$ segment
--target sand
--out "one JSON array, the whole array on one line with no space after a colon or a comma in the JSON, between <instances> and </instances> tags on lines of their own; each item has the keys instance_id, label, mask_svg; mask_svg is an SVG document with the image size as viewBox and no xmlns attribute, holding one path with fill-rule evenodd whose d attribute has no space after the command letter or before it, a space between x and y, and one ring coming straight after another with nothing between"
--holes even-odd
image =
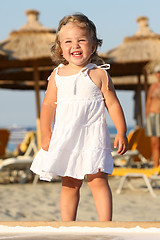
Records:
<instances>
[{"instance_id":1,"label":"sand","mask_svg":"<svg viewBox=\"0 0 160 240\"><path fill-rule=\"evenodd\" d=\"M0 184L0 221L61 221L59 200L60 198L61 182L53 182L49 183L43 182L38 182L35 186L31 183L21 184ZM149 192L148 192L142 179L134 179L133 182L137 189L133 191L126 187L119 196L116 192L120 179L119 177L109 177L109 180L112 191L113 197L113 221L160 221L159 205L160 203L160 188L153 189L158 197L154 199ZM84 182L81 191L81 197L77 217L77 221L98 221L97 213L96 212L93 198L89 188L86 182Z\"/></svg>"}]
</instances>

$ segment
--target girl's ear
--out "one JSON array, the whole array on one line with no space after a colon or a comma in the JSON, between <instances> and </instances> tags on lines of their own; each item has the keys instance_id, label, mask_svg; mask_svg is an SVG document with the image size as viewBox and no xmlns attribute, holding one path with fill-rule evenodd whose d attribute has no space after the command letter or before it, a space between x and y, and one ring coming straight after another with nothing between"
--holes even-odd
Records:
<instances>
[{"instance_id":1,"label":"girl's ear","mask_svg":"<svg viewBox=\"0 0 160 240\"><path fill-rule=\"evenodd\" d=\"M63 52L61 47L59 43L59 51L62 56L63 54Z\"/></svg>"},{"instance_id":2,"label":"girl's ear","mask_svg":"<svg viewBox=\"0 0 160 240\"><path fill-rule=\"evenodd\" d=\"M94 44L92 47L92 55L96 50L96 46Z\"/></svg>"},{"instance_id":3,"label":"girl's ear","mask_svg":"<svg viewBox=\"0 0 160 240\"><path fill-rule=\"evenodd\" d=\"M62 52L61 44L59 38L56 39L58 39L57 42L57 46L59 50L59 52L62 56L63 54L63 50Z\"/></svg>"}]
</instances>

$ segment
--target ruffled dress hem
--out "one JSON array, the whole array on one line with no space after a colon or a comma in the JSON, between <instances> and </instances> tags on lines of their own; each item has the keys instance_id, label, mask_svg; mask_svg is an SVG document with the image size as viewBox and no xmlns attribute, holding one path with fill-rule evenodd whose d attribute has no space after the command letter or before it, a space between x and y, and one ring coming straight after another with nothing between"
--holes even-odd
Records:
<instances>
[{"instance_id":1,"label":"ruffled dress hem","mask_svg":"<svg viewBox=\"0 0 160 240\"><path fill-rule=\"evenodd\" d=\"M97 149L93 150L93 149L81 151L72 151L73 157L73 158L77 159L76 164L75 166L74 162L68 160L69 156L71 152L66 151L64 155L64 151L53 152L46 151L41 148L41 149L37 154L31 167L31 171L32 171L40 176L40 180L51 181L57 177L57 176L64 177L70 177L78 179L84 179L87 174L95 174L99 171L104 172L111 175L112 174L113 166L113 159L111 153L111 149ZM56 156L60 154L61 152L62 154L62 165L61 162L56 162ZM91 159L96 159L92 162Z\"/></svg>"},{"instance_id":2,"label":"ruffled dress hem","mask_svg":"<svg viewBox=\"0 0 160 240\"><path fill-rule=\"evenodd\" d=\"M99 172L99 171L105 173L109 174L110 176L112 173L113 172L109 172L109 171L102 168L97 168L99 169L96 169L92 172L85 173L83 176L78 176L66 174L65 175L58 173L60 174L56 173L51 173L41 171L43 172L39 173L38 171L34 171L31 169L36 174L40 176L40 180L51 182L52 180L56 179L57 176L62 177L69 177L77 179L82 180L84 179L86 175L91 174L95 174Z\"/></svg>"}]
</instances>

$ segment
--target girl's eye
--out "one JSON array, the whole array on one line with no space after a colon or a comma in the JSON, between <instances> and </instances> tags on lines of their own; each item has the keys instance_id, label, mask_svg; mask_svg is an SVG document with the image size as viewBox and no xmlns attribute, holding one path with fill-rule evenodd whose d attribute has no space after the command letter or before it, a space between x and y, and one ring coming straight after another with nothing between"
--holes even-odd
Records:
<instances>
[{"instance_id":1,"label":"girl's eye","mask_svg":"<svg viewBox=\"0 0 160 240\"><path fill-rule=\"evenodd\" d=\"M81 39L78 41L82 42L87 40L86 39Z\"/></svg>"},{"instance_id":2,"label":"girl's eye","mask_svg":"<svg viewBox=\"0 0 160 240\"><path fill-rule=\"evenodd\" d=\"M72 43L70 42L72 41L69 40L65 41L65 43Z\"/></svg>"}]
</instances>

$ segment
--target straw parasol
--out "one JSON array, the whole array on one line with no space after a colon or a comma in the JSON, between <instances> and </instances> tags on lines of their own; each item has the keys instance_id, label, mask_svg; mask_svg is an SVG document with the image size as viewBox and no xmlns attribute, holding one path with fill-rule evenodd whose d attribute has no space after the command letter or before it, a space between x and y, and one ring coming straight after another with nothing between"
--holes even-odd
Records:
<instances>
[{"instance_id":1,"label":"straw parasol","mask_svg":"<svg viewBox=\"0 0 160 240\"><path fill-rule=\"evenodd\" d=\"M153 32L149 27L148 22L148 18L144 16L137 17L138 29L134 35L130 37L125 37L121 45L115 48L110 50L102 55L104 61L110 63L111 67L110 72L111 76L115 77L114 82L117 89L135 90L136 94L135 98L138 102L139 109L138 110L137 116L138 125L143 125L142 118L141 96L142 80L143 82L146 95L147 95L148 83L148 79L147 72L145 67L148 63L156 60L160 58L160 35ZM132 76L137 76L137 80ZM128 76L125 79L124 76Z\"/></svg>"},{"instance_id":2,"label":"straw parasol","mask_svg":"<svg viewBox=\"0 0 160 240\"><path fill-rule=\"evenodd\" d=\"M146 64L145 69L145 71L149 74L153 74L159 72L160 72L160 60L154 60L156 61L152 61Z\"/></svg>"},{"instance_id":3,"label":"straw parasol","mask_svg":"<svg viewBox=\"0 0 160 240\"><path fill-rule=\"evenodd\" d=\"M1 50L0 51L0 61L5 60L9 59L8 58L5 52Z\"/></svg>"},{"instance_id":4,"label":"straw parasol","mask_svg":"<svg viewBox=\"0 0 160 240\"><path fill-rule=\"evenodd\" d=\"M7 55L8 59L2 61L0 57L0 88L19 89L34 89L36 94L37 114L37 125L38 145L40 148L40 108L39 89L45 89L46 85L45 81L47 77L51 71L54 67L53 63L50 56L50 48L52 43L55 39L55 29L50 29L43 26L38 20L39 12L35 10L27 10L26 13L28 19L27 23L23 25L21 29L11 32L8 38L1 42L0 43L0 51L2 51Z\"/></svg>"},{"instance_id":5,"label":"straw parasol","mask_svg":"<svg viewBox=\"0 0 160 240\"><path fill-rule=\"evenodd\" d=\"M107 52L107 57L112 59L110 60L112 61L121 63L125 63L132 62L130 63L137 62L144 62L154 60L158 58L159 58L160 52L160 35L152 32L148 25L148 18L146 17L138 17L137 20L138 26L139 24L139 28L133 37L125 37L122 44L118 47Z\"/></svg>"},{"instance_id":6,"label":"straw parasol","mask_svg":"<svg viewBox=\"0 0 160 240\"><path fill-rule=\"evenodd\" d=\"M112 67L110 71L113 77L114 76L129 76L140 75L144 73L144 67L146 63L160 59L160 34L157 34L152 31L149 27L148 22L148 18L143 16L137 18L138 27L139 27L137 31L133 36L129 37L125 37L121 45L102 54L102 57L107 61L112 64Z\"/></svg>"},{"instance_id":7,"label":"straw parasol","mask_svg":"<svg viewBox=\"0 0 160 240\"><path fill-rule=\"evenodd\" d=\"M6 39L0 43L0 50L4 52L8 55L10 60L15 59L23 60L44 58L50 56L50 49L49 45L53 42L55 38L55 34L56 30L54 29L50 29L43 26L38 20L39 12L35 10L27 10L26 13L28 19L27 23L22 26L22 28L16 31L12 31L9 36L10 37Z\"/></svg>"}]
</instances>

